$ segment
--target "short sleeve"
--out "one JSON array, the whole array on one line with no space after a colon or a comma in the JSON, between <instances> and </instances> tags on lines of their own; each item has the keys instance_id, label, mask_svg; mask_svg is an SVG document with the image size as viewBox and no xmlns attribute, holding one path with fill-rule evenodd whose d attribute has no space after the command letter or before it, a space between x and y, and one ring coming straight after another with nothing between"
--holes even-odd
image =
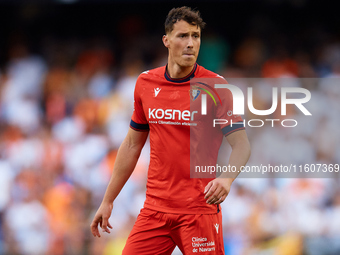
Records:
<instances>
[{"instance_id":1,"label":"short sleeve","mask_svg":"<svg viewBox=\"0 0 340 255\"><path fill-rule=\"evenodd\" d=\"M140 76L137 80L135 87L134 94L134 106L133 113L131 118L130 127L135 130L138 131L148 131L149 129L149 125L145 116L143 108L143 105L140 92L142 84L142 83Z\"/></svg>"},{"instance_id":2,"label":"short sleeve","mask_svg":"<svg viewBox=\"0 0 340 255\"><path fill-rule=\"evenodd\" d=\"M221 104L218 104L215 117L218 119L224 119L226 123L220 126L224 135L226 136L236 131L245 129L243 120L241 116L239 115L234 115L233 112L233 98L232 94L230 90L225 88L218 88L220 89L216 89L221 100ZM223 83L226 83L225 79Z\"/></svg>"}]
</instances>

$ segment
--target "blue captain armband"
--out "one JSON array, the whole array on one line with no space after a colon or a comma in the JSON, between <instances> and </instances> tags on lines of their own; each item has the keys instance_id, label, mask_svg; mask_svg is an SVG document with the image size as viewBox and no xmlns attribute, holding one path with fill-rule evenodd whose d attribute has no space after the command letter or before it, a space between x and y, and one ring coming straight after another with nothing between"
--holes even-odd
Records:
<instances>
[{"instance_id":1,"label":"blue captain armband","mask_svg":"<svg viewBox=\"0 0 340 255\"><path fill-rule=\"evenodd\" d=\"M237 122L235 123L234 123L230 125L223 128L222 129L223 135L226 136L236 131L245 129L244 124L244 122Z\"/></svg>"},{"instance_id":2,"label":"blue captain armband","mask_svg":"<svg viewBox=\"0 0 340 255\"><path fill-rule=\"evenodd\" d=\"M149 131L149 124L141 124L137 123L132 120L131 119L130 126L131 128L137 131Z\"/></svg>"}]
</instances>

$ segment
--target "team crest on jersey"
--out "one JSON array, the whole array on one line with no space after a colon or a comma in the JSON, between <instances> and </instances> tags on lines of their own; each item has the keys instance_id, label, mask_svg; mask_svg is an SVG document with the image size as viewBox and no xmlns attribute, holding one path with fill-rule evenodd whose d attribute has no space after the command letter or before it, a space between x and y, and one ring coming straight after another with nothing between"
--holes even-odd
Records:
<instances>
[{"instance_id":1,"label":"team crest on jersey","mask_svg":"<svg viewBox=\"0 0 340 255\"><path fill-rule=\"evenodd\" d=\"M214 88L202 82L198 82L197 81L198 85L192 85L190 90L189 91L190 96L193 101L201 94L201 92L208 94L211 98L216 106L217 106L217 101L215 99L216 96L222 106L222 102L217 92ZM215 98L214 95L213 94L215 94Z\"/></svg>"},{"instance_id":2,"label":"team crest on jersey","mask_svg":"<svg viewBox=\"0 0 340 255\"><path fill-rule=\"evenodd\" d=\"M190 96L193 101L197 99L197 98L200 94L201 92L198 88L197 86L192 86L189 92Z\"/></svg>"}]
</instances>

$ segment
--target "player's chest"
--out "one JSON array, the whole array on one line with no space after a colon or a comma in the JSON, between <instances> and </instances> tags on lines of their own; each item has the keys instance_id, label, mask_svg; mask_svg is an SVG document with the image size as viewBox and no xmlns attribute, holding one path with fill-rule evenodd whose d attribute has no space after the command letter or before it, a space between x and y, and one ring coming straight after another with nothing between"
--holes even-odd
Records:
<instances>
[{"instance_id":1,"label":"player's chest","mask_svg":"<svg viewBox=\"0 0 340 255\"><path fill-rule=\"evenodd\" d=\"M141 96L144 112L147 113L151 110L157 111L161 117L163 111L168 110L176 110L181 111L190 110L190 102L191 104L190 95L190 85L184 86L178 86L161 85L157 86L147 86L144 90Z\"/></svg>"},{"instance_id":2,"label":"player's chest","mask_svg":"<svg viewBox=\"0 0 340 255\"><path fill-rule=\"evenodd\" d=\"M198 121L205 117L201 116L201 92L195 86L191 86L188 82L188 85L176 86L161 85L153 87L145 87L141 96L144 114L149 122L149 124L155 123L159 123L159 120L181 122L179 123Z\"/></svg>"}]
</instances>

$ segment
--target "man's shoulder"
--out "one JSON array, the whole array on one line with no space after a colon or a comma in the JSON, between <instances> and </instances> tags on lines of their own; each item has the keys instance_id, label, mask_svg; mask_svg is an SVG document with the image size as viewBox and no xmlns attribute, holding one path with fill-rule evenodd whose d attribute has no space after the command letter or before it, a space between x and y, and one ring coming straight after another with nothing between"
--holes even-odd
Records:
<instances>
[{"instance_id":1,"label":"man's shoulder","mask_svg":"<svg viewBox=\"0 0 340 255\"><path fill-rule=\"evenodd\" d=\"M220 78L225 80L226 79L222 76L199 65L198 71L196 76L194 77L199 78Z\"/></svg>"},{"instance_id":2,"label":"man's shoulder","mask_svg":"<svg viewBox=\"0 0 340 255\"><path fill-rule=\"evenodd\" d=\"M165 70L165 66L161 66L153 69L147 70L141 73L138 78L140 79L157 78L162 78L164 75Z\"/></svg>"}]
</instances>

